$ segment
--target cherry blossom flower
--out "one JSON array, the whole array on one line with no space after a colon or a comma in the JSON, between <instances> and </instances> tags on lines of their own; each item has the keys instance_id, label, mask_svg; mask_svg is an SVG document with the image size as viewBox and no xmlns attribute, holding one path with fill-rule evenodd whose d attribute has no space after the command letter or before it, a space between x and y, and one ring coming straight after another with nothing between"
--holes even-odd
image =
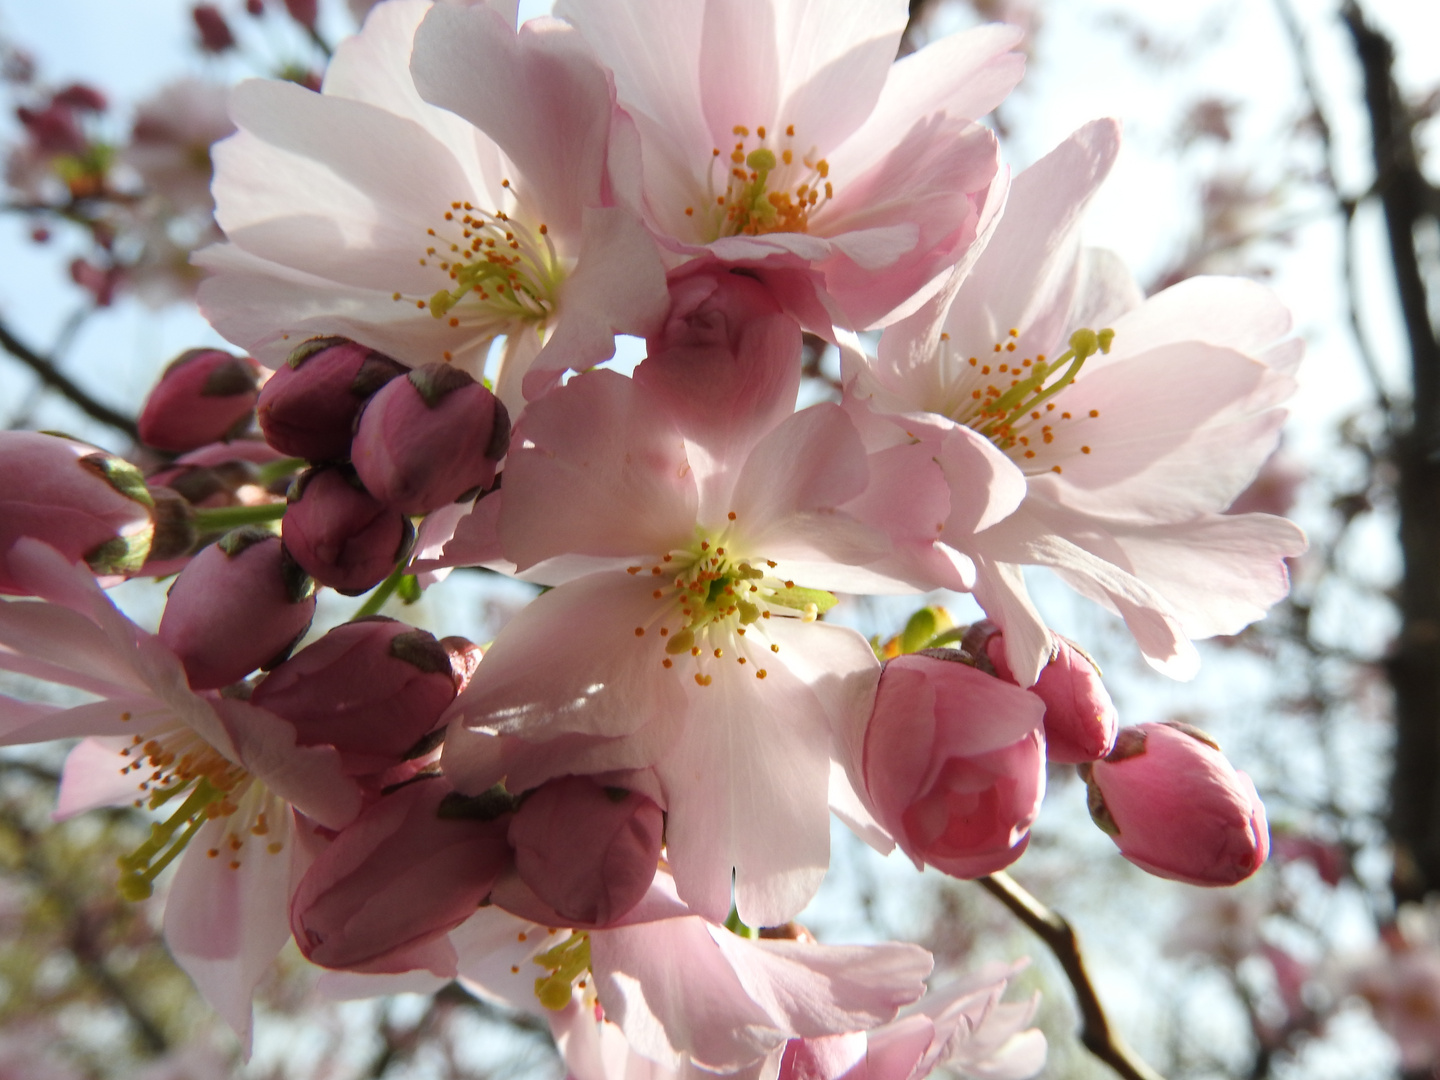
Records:
<instances>
[{"instance_id":1,"label":"cherry blossom flower","mask_svg":"<svg viewBox=\"0 0 1440 1080\"><path fill-rule=\"evenodd\" d=\"M918 946L894 943L866 946L820 945L800 927L786 927L787 937L744 936L698 916L677 897L673 878L661 868L645 898L617 926L581 931L532 923L492 906L482 907L449 934L460 982L477 995L547 1019L575 1080L602 1080L615 1060L655 1071L658 1080L677 1072L696 1075L771 1075L789 1041L864 1031L892 1022L898 1010L920 998L933 960ZM327 974L321 988L342 997L438 989L447 977L423 972L394 976ZM984 1011L972 1000L965 1007L974 1018ZM987 987L997 1000L1004 983Z\"/></svg>"},{"instance_id":2,"label":"cherry blossom flower","mask_svg":"<svg viewBox=\"0 0 1440 1080\"><path fill-rule=\"evenodd\" d=\"M1199 277L1142 302L1128 275L1103 253L1081 252L1077 232L1082 210L1108 171L1118 149L1118 126L1111 120L1089 124L1015 180L1005 214L978 259L914 315L886 331L874 362L850 346L845 355L848 393L903 425L914 413L929 413L952 425L952 438L984 437L1009 458L1013 475L1023 476L1026 497L1018 510L988 527L948 521L940 539L975 559L977 598L1004 632L1010 670L1021 685L1031 685L1053 653L1051 637L1029 599L1019 568L1025 564L1051 566L1070 586L1123 616L1150 663L1173 676L1188 679L1199 662L1190 639L1233 633L1264 614L1289 588L1284 559L1305 550L1303 534L1283 519L1257 514L1221 516L1275 446L1302 345L1287 335L1290 315L1265 287L1235 279Z\"/></svg>"},{"instance_id":3,"label":"cherry blossom flower","mask_svg":"<svg viewBox=\"0 0 1440 1080\"><path fill-rule=\"evenodd\" d=\"M158 873L180 858L166 901L165 936L171 952L216 1011L248 1042L251 993L289 936L287 913L292 877L308 863L306 828L297 823L291 804L321 825L338 829L360 810L360 791L341 771L339 756L332 747L296 747L294 727L272 714L239 701L190 691L180 661L160 641L119 614L88 573L39 541L22 538L8 552L9 570L40 600L0 604L0 668L80 690L99 699L70 709L0 697L0 742L9 745L81 736L65 763L57 812L62 818L110 804L165 808L168 816L124 862L119 889L132 900L148 896Z\"/></svg>"},{"instance_id":4,"label":"cherry blossom flower","mask_svg":"<svg viewBox=\"0 0 1440 1080\"><path fill-rule=\"evenodd\" d=\"M868 642L848 629L815 621L828 589L847 588L890 548L885 534L839 509L865 491L868 475L863 445L842 409L822 404L788 416L798 379L751 375L774 390L757 398L749 376L723 391L719 380L701 381L707 392L686 398L682 379L660 354L645 360L631 380L609 371L586 372L531 405L515 432L498 519L498 537L506 557L533 579L556 584L505 627L456 705L443 765L460 790L478 792L503 779L517 793L556 775L653 768L658 790L648 793L668 812L669 859L683 898L698 912L718 921L731 909L731 868L741 917L753 925L782 924L808 901L828 865L828 790L832 731L865 724L878 668ZM791 368L795 356L764 350L748 361ZM536 752L525 755L497 745L495 732L516 737Z\"/></svg>"},{"instance_id":5,"label":"cherry blossom flower","mask_svg":"<svg viewBox=\"0 0 1440 1080\"><path fill-rule=\"evenodd\" d=\"M958 259L974 240L997 177L996 145L988 130L972 122L999 103L1019 79L1024 61L1011 50L1021 35L1015 28L991 26L950 37L895 61L908 10L901 0L873 0L836 7L769 2L748 6L721 0L560 0L555 12L577 26L615 75L620 104L633 118L644 172L642 209L646 222L680 260L698 258L751 267L777 289L815 332L828 333L832 322L857 329L885 323Z\"/></svg>"},{"instance_id":6,"label":"cherry blossom flower","mask_svg":"<svg viewBox=\"0 0 1440 1080\"><path fill-rule=\"evenodd\" d=\"M339 46L318 95L286 82L249 81L236 89L230 110L241 131L215 147L217 217L229 240L196 256L214 275L201 287L200 305L215 327L273 368L311 335L343 335L413 366L451 360L479 375L492 340L506 335L506 356L496 385L503 400L518 414L522 377L547 343L545 367L585 367L610 357L616 332L641 333L665 308L660 260L639 221L613 204L614 178L608 164L614 106L609 77L571 29L552 20L533 20L518 31L490 7L436 9L416 47L429 56L431 38L464 35L466 55L425 69L428 77L466 99L460 116L421 100L408 68L413 38L431 5L420 0L399 0L375 8L360 34Z\"/></svg>"}]
</instances>

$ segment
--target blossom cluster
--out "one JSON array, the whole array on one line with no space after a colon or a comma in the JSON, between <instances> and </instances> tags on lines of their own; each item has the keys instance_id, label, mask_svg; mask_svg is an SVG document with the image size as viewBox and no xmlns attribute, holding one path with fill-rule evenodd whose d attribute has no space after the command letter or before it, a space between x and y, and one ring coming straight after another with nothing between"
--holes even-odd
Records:
<instances>
[{"instance_id":1,"label":"blossom cluster","mask_svg":"<svg viewBox=\"0 0 1440 1080\"><path fill-rule=\"evenodd\" d=\"M247 1037L252 989L289 938L346 993L448 982L547 1016L574 1077L617 1078L636 1068L765 1076L919 1078L940 1064L990 1077L1033 1076L1045 1054L1028 1005L1002 1004L1008 969L926 989L932 958L916 945L821 945L796 921L827 873L831 813L873 846L962 879L994 874L1021 857L1044 796L1047 763L1081 765L1095 821L1140 868L1195 885L1234 884L1266 860L1269 836L1256 790L1204 733L1177 723L1123 728L1084 649L1049 630L1027 592L1022 568L1039 565L1122 618L1155 668L1184 679L1198 664L1193 639L1236 633L1282 597L1303 536L1283 518L1226 511L1274 448L1300 352L1285 310L1264 287L1236 279L1194 278L1146 300L1112 255L1080 246L1080 219L1120 149L1114 121L1091 122L1012 181L983 118L1019 81L1018 32L996 25L954 35L895 62L906 5L873 0L824 11L783 0L560 0L554 16L517 24L505 5L386 0L336 53L319 90L275 80L242 83L229 104L237 132L214 148L216 217L227 239L199 253L202 310L247 356L194 349L166 369L139 422L145 445L176 457L148 475L107 452L47 433L0 435L0 629L0 667L92 696L74 708L0 697L3 742L81 737L65 767L59 813L127 803L160 812L147 842L121 862L121 893L142 899L174 861L165 912L168 945L216 1010ZM377 615L388 596L434 586L455 566L482 566L547 588L482 648ZM825 617L840 595L939 591L970 592L987 618L958 628L929 608L881 647ZM125 619L101 590L124 577L176 575L156 634ZM833 397L801 407L806 334L836 349L842 374ZM319 588L369 597L354 620L307 640ZM630 375L606 368L619 334L644 338L646 355Z\"/></svg>"}]
</instances>

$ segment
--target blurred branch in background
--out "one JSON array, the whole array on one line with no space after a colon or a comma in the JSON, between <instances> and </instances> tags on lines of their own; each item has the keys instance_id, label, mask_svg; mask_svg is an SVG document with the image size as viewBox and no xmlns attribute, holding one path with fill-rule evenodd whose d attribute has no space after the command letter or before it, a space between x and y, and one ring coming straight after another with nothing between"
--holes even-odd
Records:
<instances>
[{"instance_id":1,"label":"blurred branch in background","mask_svg":"<svg viewBox=\"0 0 1440 1080\"><path fill-rule=\"evenodd\" d=\"M87 415L117 430L133 441L138 437L135 420L95 399L89 393L59 370L54 360L36 351L19 339L5 323L0 322L0 347L38 376L44 386L60 394Z\"/></svg>"}]
</instances>

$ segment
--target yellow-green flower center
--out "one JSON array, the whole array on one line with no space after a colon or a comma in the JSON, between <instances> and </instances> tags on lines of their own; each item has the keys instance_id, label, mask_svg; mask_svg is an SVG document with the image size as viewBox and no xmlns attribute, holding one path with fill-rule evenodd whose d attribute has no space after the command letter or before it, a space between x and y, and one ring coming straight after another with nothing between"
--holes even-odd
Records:
<instances>
[{"instance_id":1,"label":"yellow-green flower center","mask_svg":"<svg viewBox=\"0 0 1440 1080\"><path fill-rule=\"evenodd\" d=\"M555 309L557 293L566 271L545 223L532 226L515 219L503 210L483 211L467 201L453 201L436 227L427 230L427 241L418 264L435 269L441 287L427 296L409 296L396 291L391 299L412 304L454 328L471 328L479 338L514 332L519 324L544 325Z\"/></svg>"},{"instance_id":2,"label":"yellow-green flower center","mask_svg":"<svg viewBox=\"0 0 1440 1080\"><path fill-rule=\"evenodd\" d=\"M706 183L706 197L700 206L686 206L685 214L697 221L703 242L729 236L808 231L811 216L820 210L834 195L827 161L813 153L797 152L794 146L795 128L787 126L783 135L773 139L765 126L756 127L753 137L750 128L739 124L732 129L737 140L728 153L714 147Z\"/></svg>"},{"instance_id":3,"label":"yellow-green flower center","mask_svg":"<svg viewBox=\"0 0 1440 1080\"><path fill-rule=\"evenodd\" d=\"M769 641L764 626L778 608L783 615L798 611L803 621L813 621L836 602L833 595L774 577L775 561L737 555L726 545L734 542L733 529L728 528L717 534L701 533L693 547L672 551L650 566L630 566L628 573L653 579L654 614L647 624L634 628L636 638L658 637L663 668L672 669L678 660L690 659L698 686L711 686L716 662L730 662L753 669L756 679L767 678L766 656L780 652L779 644Z\"/></svg>"},{"instance_id":4,"label":"yellow-green flower center","mask_svg":"<svg viewBox=\"0 0 1440 1080\"><path fill-rule=\"evenodd\" d=\"M278 854L284 846L271 832L286 810L285 805L241 767L229 761L187 726L172 724L133 738L133 744L120 752L128 760L120 773L138 778L136 806L155 810L174 805L166 820L151 824L149 836L132 852L116 860L122 872L117 886L124 899L141 900L151 895L154 880L182 852L206 822L220 818L230 818L221 847L206 852L211 859L224 856L231 869L239 870L242 849L251 838L269 854Z\"/></svg>"},{"instance_id":5,"label":"yellow-green flower center","mask_svg":"<svg viewBox=\"0 0 1440 1080\"><path fill-rule=\"evenodd\" d=\"M1027 472L1036 467L1038 458L1045 458L1043 448L1054 442L1059 426L1082 419L1099 417L1099 410L1087 410L1084 418L1075 416L1055 400L1075 381L1087 359L1097 352L1108 353L1114 331L1081 329L1071 335L1068 350L1053 360L1040 353L1028 358L1017 348L1018 330L1011 329L1008 340L994 345L992 355L961 358L953 354L948 335L943 335L937 369L941 383L937 390L933 409L987 437ZM1058 473L1063 469L1057 464L1045 464L1044 469ZM1079 447L1082 453L1091 453L1089 445Z\"/></svg>"}]
</instances>

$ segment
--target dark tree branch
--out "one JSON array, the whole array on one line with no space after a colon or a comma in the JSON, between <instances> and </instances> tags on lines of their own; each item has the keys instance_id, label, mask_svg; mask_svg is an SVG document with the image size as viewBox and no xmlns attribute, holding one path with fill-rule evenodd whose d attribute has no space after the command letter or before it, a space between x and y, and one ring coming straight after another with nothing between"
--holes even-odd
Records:
<instances>
[{"instance_id":1,"label":"dark tree branch","mask_svg":"<svg viewBox=\"0 0 1440 1080\"><path fill-rule=\"evenodd\" d=\"M1338 186L1336 153L1331 126L1321 101L1320 84L1302 26L1289 0L1274 0L1277 13L1289 39L1304 93L1325 158L1325 185L1334 200L1335 208L1342 217L1346 313L1359 358L1377 400L1385 415L1387 427L1393 430L1395 419L1393 406L1385 388L1378 362L1359 316L1355 215L1359 201L1343 193Z\"/></svg>"},{"instance_id":2,"label":"dark tree branch","mask_svg":"<svg viewBox=\"0 0 1440 1080\"><path fill-rule=\"evenodd\" d=\"M1434 190L1421 172L1414 137L1414 122L1393 76L1394 48L1386 36L1369 24L1359 6L1351 0L1341 10L1362 69L1375 173L1374 193L1381 203L1411 364L1412 400L1408 418L1395 439L1393 451L1398 473L1399 534L1404 567L1398 592L1402 626L1387 667L1395 698L1396 737L1388 824L1395 851L1392 891L1397 902L1418 900L1440 890L1440 561L1435 557L1440 548L1440 344L1430 319L1430 307L1416 234L1420 226L1435 223Z\"/></svg>"},{"instance_id":3,"label":"dark tree branch","mask_svg":"<svg viewBox=\"0 0 1440 1080\"><path fill-rule=\"evenodd\" d=\"M36 373L44 384L58 392L89 416L123 433L132 440L138 440L138 430L134 420L94 399L90 394L59 371L52 360L38 353L16 337L4 323L0 321L0 347Z\"/></svg>"},{"instance_id":4,"label":"dark tree branch","mask_svg":"<svg viewBox=\"0 0 1440 1080\"><path fill-rule=\"evenodd\" d=\"M1060 963L1075 992L1082 1023L1080 1037L1087 1049L1126 1080L1164 1080L1161 1076L1138 1056L1111 1027L1086 970L1077 936L1066 920L1045 906L1003 871L978 879L978 883L995 897L1047 945Z\"/></svg>"}]
</instances>

